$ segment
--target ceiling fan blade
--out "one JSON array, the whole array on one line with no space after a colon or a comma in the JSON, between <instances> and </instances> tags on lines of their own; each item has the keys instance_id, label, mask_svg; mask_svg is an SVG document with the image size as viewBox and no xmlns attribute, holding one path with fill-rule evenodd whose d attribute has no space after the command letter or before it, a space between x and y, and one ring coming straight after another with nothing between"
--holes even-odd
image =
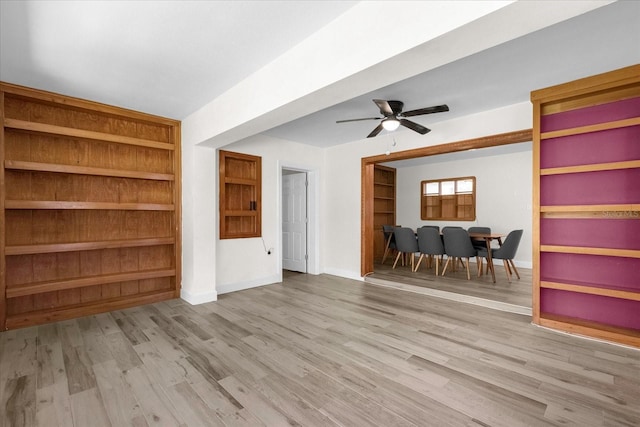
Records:
<instances>
[{"instance_id":1,"label":"ceiling fan blade","mask_svg":"<svg viewBox=\"0 0 640 427\"><path fill-rule=\"evenodd\" d=\"M423 135L431 131L427 128L419 124L409 120L404 119L400 119L400 124Z\"/></svg>"},{"instance_id":2,"label":"ceiling fan blade","mask_svg":"<svg viewBox=\"0 0 640 427\"><path fill-rule=\"evenodd\" d=\"M341 123L357 121L372 120L379 120L382 118L378 117L370 117L368 118L351 119L341 120L336 121L336 123Z\"/></svg>"},{"instance_id":3,"label":"ceiling fan blade","mask_svg":"<svg viewBox=\"0 0 640 427\"><path fill-rule=\"evenodd\" d=\"M436 106L419 109L403 112L401 116L408 117L420 115L436 113L449 111L449 107L446 105L439 105L441 106Z\"/></svg>"},{"instance_id":4,"label":"ceiling fan blade","mask_svg":"<svg viewBox=\"0 0 640 427\"><path fill-rule=\"evenodd\" d=\"M374 137L378 135L383 129L383 128L382 124L380 124L366 137L369 138Z\"/></svg>"},{"instance_id":5,"label":"ceiling fan blade","mask_svg":"<svg viewBox=\"0 0 640 427\"><path fill-rule=\"evenodd\" d=\"M388 101L384 100L374 99L373 102L379 107L380 111L380 113L384 115L385 117L394 114L394 112L391 106L389 105Z\"/></svg>"}]
</instances>

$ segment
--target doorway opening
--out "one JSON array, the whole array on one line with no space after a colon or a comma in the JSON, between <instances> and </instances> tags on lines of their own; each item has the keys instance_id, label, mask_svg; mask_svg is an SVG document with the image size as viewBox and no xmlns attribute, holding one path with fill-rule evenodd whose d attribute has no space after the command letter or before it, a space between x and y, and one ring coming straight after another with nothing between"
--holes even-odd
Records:
<instances>
[{"instance_id":1,"label":"doorway opening","mask_svg":"<svg viewBox=\"0 0 640 427\"><path fill-rule=\"evenodd\" d=\"M398 152L361 158L361 197L362 201L361 214L361 276L364 277L374 272L374 166L381 163L451 153L483 148L494 147L523 142L532 141L532 128L517 131L443 144L402 151Z\"/></svg>"},{"instance_id":2,"label":"doorway opening","mask_svg":"<svg viewBox=\"0 0 640 427\"><path fill-rule=\"evenodd\" d=\"M301 170L282 168L281 181L281 214L282 270L304 273L309 273L309 175L307 171Z\"/></svg>"}]
</instances>

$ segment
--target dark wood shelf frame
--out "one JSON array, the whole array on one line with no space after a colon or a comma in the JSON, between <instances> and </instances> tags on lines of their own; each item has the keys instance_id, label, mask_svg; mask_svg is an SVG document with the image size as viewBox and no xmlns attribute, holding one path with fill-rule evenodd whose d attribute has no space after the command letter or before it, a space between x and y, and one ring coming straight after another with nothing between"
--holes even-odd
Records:
<instances>
[{"instance_id":1,"label":"dark wood shelf frame","mask_svg":"<svg viewBox=\"0 0 640 427\"><path fill-rule=\"evenodd\" d=\"M79 99L0 82L0 103L2 118L0 161L0 186L7 189L0 199L0 329L5 330L87 315L179 297L181 270L181 215L180 122L174 120Z\"/></svg>"}]
</instances>

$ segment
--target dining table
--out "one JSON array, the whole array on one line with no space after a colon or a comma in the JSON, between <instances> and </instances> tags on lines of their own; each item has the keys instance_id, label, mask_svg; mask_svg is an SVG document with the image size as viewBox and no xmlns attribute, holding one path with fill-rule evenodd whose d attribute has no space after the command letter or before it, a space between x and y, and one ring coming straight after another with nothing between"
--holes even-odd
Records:
<instances>
[{"instance_id":1,"label":"dining table","mask_svg":"<svg viewBox=\"0 0 640 427\"><path fill-rule=\"evenodd\" d=\"M497 240L500 246L502 246L502 238L506 236L505 234L501 233L477 233L469 233L469 236L473 239L484 239L487 247L487 265L492 275L493 283L496 283L495 272L492 258L491 243L493 240Z\"/></svg>"}]
</instances>

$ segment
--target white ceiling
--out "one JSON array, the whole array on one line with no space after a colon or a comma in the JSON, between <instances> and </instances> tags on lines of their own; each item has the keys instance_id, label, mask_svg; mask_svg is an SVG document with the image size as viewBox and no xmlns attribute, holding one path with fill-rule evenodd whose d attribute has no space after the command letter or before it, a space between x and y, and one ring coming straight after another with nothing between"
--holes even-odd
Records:
<instances>
[{"instance_id":1,"label":"white ceiling","mask_svg":"<svg viewBox=\"0 0 640 427\"><path fill-rule=\"evenodd\" d=\"M178 119L183 119L308 37L357 3L344 1L128 1L124 2L102 1L0 1L0 80ZM267 135L320 146L328 146L362 139L377 125L375 121L336 124L335 120L376 116L378 112L372 98L404 100L406 110L447 103L451 112L412 118L430 128L439 121L529 100L529 91L640 62L640 1L619 1L614 3L411 78L382 88L266 131Z\"/></svg>"},{"instance_id":2,"label":"white ceiling","mask_svg":"<svg viewBox=\"0 0 640 427\"><path fill-rule=\"evenodd\" d=\"M83 98L181 120L318 30L354 5L356 1L126 1L2 1L0 5L0 80L8 82Z\"/></svg>"},{"instance_id":3,"label":"white ceiling","mask_svg":"<svg viewBox=\"0 0 640 427\"><path fill-rule=\"evenodd\" d=\"M640 1L621 1L598 9L424 73L382 88L264 132L272 136L322 146L344 143L365 138L377 125L378 121L364 121L336 124L336 120L381 116L372 99L403 100L405 111L446 103L450 108L449 112L409 118L429 128L437 122L530 100L530 91L627 66L640 62ZM413 132L401 127L397 132Z\"/></svg>"}]
</instances>

